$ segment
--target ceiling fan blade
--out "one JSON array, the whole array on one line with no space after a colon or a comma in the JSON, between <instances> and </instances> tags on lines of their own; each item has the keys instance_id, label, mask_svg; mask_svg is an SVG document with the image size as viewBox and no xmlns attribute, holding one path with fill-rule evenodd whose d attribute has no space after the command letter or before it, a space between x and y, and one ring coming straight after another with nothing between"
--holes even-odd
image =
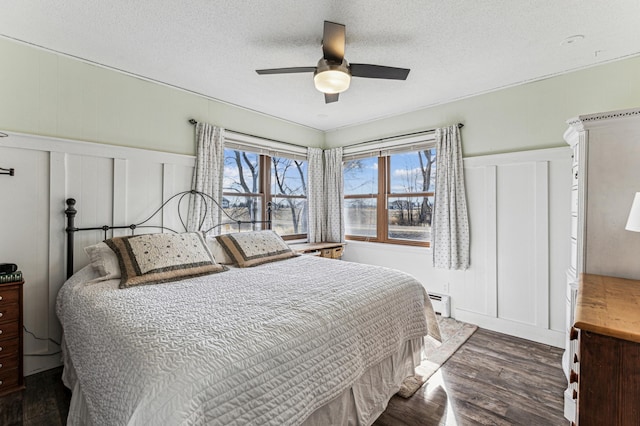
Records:
<instances>
[{"instance_id":1,"label":"ceiling fan blade","mask_svg":"<svg viewBox=\"0 0 640 426\"><path fill-rule=\"evenodd\" d=\"M324 95L326 104L336 102L339 100L339 93L333 94L329 94L325 93Z\"/></svg>"},{"instance_id":2,"label":"ceiling fan blade","mask_svg":"<svg viewBox=\"0 0 640 426\"><path fill-rule=\"evenodd\" d=\"M351 75L357 77L400 80L406 80L409 73L410 69L392 67L367 64L355 64L351 63L349 67L351 72Z\"/></svg>"},{"instance_id":3,"label":"ceiling fan blade","mask_svg":"<svg viewBox=\"0 0 640 426\"><path fill-rule=\"evenodd\" d=\"M343 60L345 52L345 34L346 30L344 25L326 21L324 21L324 27L322 43L324 59L341 63Z\"/></svg>"},{"instance_id":4,"label":"ceiling fan blade","mask_svg":"<svg viewBox=\"0 0 640 426\"><path fill-rule=\"evenodd\" d=\"M291 68L286 68L268 69L256 70L257 73L261 75L276 74L298 73L309 72L315 72L316 67L293 67Z\"/></svg>"}]
</instances>

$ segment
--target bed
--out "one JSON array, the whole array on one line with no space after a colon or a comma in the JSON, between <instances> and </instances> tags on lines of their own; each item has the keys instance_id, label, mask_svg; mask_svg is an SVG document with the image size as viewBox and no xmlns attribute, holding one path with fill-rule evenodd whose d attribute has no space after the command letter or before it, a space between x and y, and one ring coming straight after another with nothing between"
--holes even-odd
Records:
<instances>
[{"instance_id":1,"label":"bed","mask_svg":"<svg viewBox=\"0 0 640 426\"><path fill-rule=\"evenodd\" d=\"M172 266L166 269L171 279L158 275L148 280L126 261L126 254L117 255L121 276L114 278L97 269L93 261L69 278L58 293L56 309L63 328L64 383L73 391L68 424L119 425L368 425L374 422L406 377L412 376L421 358L424 337L439 338L439 331L429 299L421 284L409 275L390 269L308 256L297 256L271 231L230 234L227 240L206 238L202 233L187 233L169 237L144 236L141 250L154 240L178 239L189 247L205 244L210 254L225 248L207 267L216 270L184 276ZM227 246L242 240L249 244L264 240L278 247L260 262L240 260L224 266L215 259L235 256ZM122 252L135 251L137 237L106 239L110 249L117 254L119 244L128 244Z\"/></svg>"}]
</instances>

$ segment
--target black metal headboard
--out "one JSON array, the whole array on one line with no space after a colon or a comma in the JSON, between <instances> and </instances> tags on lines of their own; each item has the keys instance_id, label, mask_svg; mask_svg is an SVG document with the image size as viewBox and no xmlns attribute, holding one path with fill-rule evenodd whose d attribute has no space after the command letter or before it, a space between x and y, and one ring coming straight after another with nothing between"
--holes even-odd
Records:
<instances>
[{"instance_id":1,"label":"black metal headboard","mask_svg":"<svg viewBox=\"0 0 640 426\"><path fill-rule=\"evenodd\" d=\"M194 190L190 190L177 193L169 198L146 219L141 222L135 224L115 226L113 225L105 225L92 227L80 228L75 227L74 222L77 211L75 208L76 201L73 197L66 200L67 207L65 211L65 215L67 219L67 225L65 230L67 234L67 260L66 265L67 279L73 274L74 254L74 233L80 231L91 231L100 230L104 231L104 239L107 240L107 231L117 229L130 229L133 235L136 229L141 228L154 228L160 230L166 230L175 233L183 232L161 225L144 225L158 214L174 199L178 197L177 208L178 215L184 231L188 231L180 210L180 206L185 196L196 196L202 199L204 207L204 213L198 228L207 233L218 227L229 224L238 225L238 232L243 224L259 224L271 222L270 213L270 209L267 209L267 220L262 221L250 220L252 221L238 220L229 215L219 203L208 194ZM228 221L224 221L205 230L202 229L210 204L211 203L218 207L223 214L227 217Z\"/></svg>"}]
</instances>

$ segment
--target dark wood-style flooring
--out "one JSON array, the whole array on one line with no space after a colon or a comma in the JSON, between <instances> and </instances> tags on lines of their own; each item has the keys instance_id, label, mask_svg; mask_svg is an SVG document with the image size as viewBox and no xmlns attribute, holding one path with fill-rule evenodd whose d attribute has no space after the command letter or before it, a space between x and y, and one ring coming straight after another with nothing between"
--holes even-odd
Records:
<instances>
[{"instance_id":1,"label":"dark wood-style flooring","mask_svg":"<svg viewBox=\"0 0 640 426\"><path fill-rule=\"evenodd\" d=\"M569 424L563 417L563 391L566 383L561 367L562 350L544 345L486 330L479 329L443 366L425 385L409 399L393 397L386 410L374 425L379 426L424 425L519 425L536 426ZM70 393L62 384L60 378L61 368L26 377L27 388L24 392L0 398L0 425L37 425L56 426L65 424L69 405Z\"/></svg>"}]
</instances>

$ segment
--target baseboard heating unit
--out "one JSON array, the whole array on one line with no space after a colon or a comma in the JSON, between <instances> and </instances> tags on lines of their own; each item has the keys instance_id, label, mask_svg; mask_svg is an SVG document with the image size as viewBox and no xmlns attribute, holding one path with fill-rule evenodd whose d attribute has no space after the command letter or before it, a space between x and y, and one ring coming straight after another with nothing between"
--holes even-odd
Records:
<instances>
[{"instance_id":1,"label":"baseboard heating unit","mask_svg":"<svg viewBox=\"0 0 640 426\"><path fill-rule=\"evenodd\" d=\"M435 312L443 317L450 317L450 297L446 295L442 295L433 293L429 293L429 297L432 305Z\"/></svg>"}]
</instances>

